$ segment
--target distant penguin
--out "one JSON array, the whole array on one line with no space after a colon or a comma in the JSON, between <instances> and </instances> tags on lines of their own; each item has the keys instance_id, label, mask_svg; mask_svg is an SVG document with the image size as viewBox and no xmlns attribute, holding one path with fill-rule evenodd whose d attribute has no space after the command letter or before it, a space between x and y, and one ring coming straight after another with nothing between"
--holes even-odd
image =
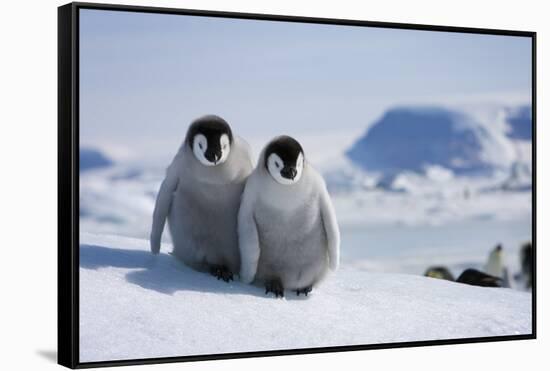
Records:
<instances>
[{"instance_id":1,"label":"distant penguin","mask_svg":"<svg viewBox=\"0 0 550 371\"><path fill-rule=\"evenodd\" d=\"M209 115L197 119L190 125L185 139L168 169L157 196L154 212L150 241L152 254L159 254L162 232L167 218L173 244L172 254L194 269L208 271L219 279L229 282L240 269L240 262L237 232L237 219L239 205L245 182L253 167L251 153L248 144L238 137L234 136L228 123L219 116Z\"/></svg>"},{"instance_id":2,"label":"distant penguin","mask_svg":"<svg viewBox=\"0 0 550 371\"><path fill-rule=\"evenodd\" d=\"M466 284L485 287L503 287L503 280L499 277L492 276L480 271L473 269L466 269L458 278L455 282Z\"/></svg>"},{"instance_id":3,"label":"distant penguin","mask_svg":"<svg viewBox=\"0 0 550 371\"><path fill-rule=\"evenodd\" d=\"M485 272L490 275L497 277L503 278L504 274L503 257L503 250L501 244L498 244L491 252L488 259L487 263L485 267Z\"/></svg>"},{"instance_id":4,"label":"distant penguin","mask_svg":"<svg viewBox=\"0 0 550 371\"><path fill-rule=\"evenodd\" d=\"M314 285L324 278L329 270L336 270L339 262L340 236L335 214L323 177L306 161L302 146L294 139L287 136L280 136L272 140L263 150L257 166L248 179L245 187L239 212L239 244L241 256L241 278L245 283L254 281L265 286L266 293L273 292L276 297L283 297L285 289L294 290L297 295L309 293Z\"/></svg>"},{"instance_id":5,"label":"distant penguin","mask_svg":"<svg viewBox=\"0 0 550 371\"><path fill-rule=\"evenodd\" d=\"M512 285L513 281L512 276L507 267L503 267L502 276L502 287L507 288L512 288Z\"/></svg>"},{"instance_id":6,"label":"distant penguin","mask_svg":"<svg viewBox=\"0 0 550 371\"><path fill-rule=\"evenodd\" d=\"M434 266L429 268L428 268L424 274L424 276L434 278L442 279L446 280L453 281L455 280L453 275L452 274L446 267L442 266Z\"/></svg>"},{"instance_id":7,"label":"distant penguin","mask_svg":"<svg viewBox=\"0 0 550 371\"><path fill-rule=\"evenodd\" d=\"M532 287L533 275L533 250L531 242L528 242L521 246L520 255L521 273L523 280L525 283L525 288L529 289Z\"/></svg>"}]
</instances>

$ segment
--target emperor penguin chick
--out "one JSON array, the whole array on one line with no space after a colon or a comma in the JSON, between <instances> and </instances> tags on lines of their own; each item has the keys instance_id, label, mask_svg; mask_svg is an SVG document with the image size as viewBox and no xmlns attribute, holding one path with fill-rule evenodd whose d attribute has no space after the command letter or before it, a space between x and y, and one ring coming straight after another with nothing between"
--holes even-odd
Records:
<instances>
[{"instance_id":1,"label":"emperor penguin chick","mask_svg":"<svg viewBox=\"0 0 550 371\"><path fill-rule=\"evenodd\" d=\"M172 254L194 269L202 271L208 271L220 279L228 281L233 279L233 274L239 273L240 263L237 230L237 219L239 206L246 179L253 169L250 148L246 142L233 134L227 122L218 116L208 115L195 120L189 128L185 139L167 170L156 199L150 241L152 254L159 254L161 236L167 218L173 245Z\"/></svg>"},{"instance_id":2,"label":"emperor penguin chick","mask_svg":"<svg viewBox=\"0 0 550 371\"><path fill-rule=\"evenodd\" d=\"M240 280L249 283L253 281L265 285L266 293L273 292L276 297L284 296L284 289L294 290L297 295L309 293L314 285L324 278L329 270L336 270L339 262L340 236L335 214L324 180L318 172L306 161L302 147L296 140L288 136L280 136L272 140L263 150L257 165L247 181L243 194L238 218L239 244L241 259Z\"/></svg>"}]
</instances>

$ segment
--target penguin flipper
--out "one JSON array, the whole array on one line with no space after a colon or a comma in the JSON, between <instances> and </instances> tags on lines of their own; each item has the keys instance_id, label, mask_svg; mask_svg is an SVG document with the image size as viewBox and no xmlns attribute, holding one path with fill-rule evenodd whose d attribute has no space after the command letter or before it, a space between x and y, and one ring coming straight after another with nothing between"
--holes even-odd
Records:
<instances>
[{"instance_id":1,"label":"penguin flipper","mask_svg":"<svg viewBox=\"0 0 550 371\"><path fill-rule=\"evenodd\" d=\"M241 267L239 276L243 282L248 283L252 282L256 274L260 253L259 239L258 235L257 226L254 216L254 205L256 190L256 186L252 175L248 180L242 195L240 208L238 214L238 233L239 249L241 260Z\"/></svg>"},{"instance_id":2,"label":"penguin flipper","mask_svg":"<svg viewBox=\"0 0 550 371\"><path fill-rule=\"evenodd\" d=\"M340 256L340 234L333 205L325 185L323 181L323 184L320 198L321 206L321 216L327 239L327 247L329 262L329 267L333 272L338 268Z\"/></svg>"},{"instance_id":3,"label":"penguin flipper","mask_svg":"<svg viewBox=\"0 0 550 371\"><path fill-rule=\"evenodd\" d=\"M177 187L179 178L176 169L178 161L177 155L176 157L166 171L166 176L161 185L157 196L153 213L152 227L150 237L150 246L152 254L158 254L160 250L160 245L162 233L165 225L166 219L170 210L173 194Z\"/></svg>"}]
</instances>

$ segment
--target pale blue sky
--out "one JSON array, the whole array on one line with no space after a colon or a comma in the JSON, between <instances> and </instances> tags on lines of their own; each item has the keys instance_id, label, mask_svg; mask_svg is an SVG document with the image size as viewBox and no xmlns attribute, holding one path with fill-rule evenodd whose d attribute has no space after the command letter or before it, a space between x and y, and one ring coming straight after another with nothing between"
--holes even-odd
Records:
<instances>
[{"instance_id":1,"label":"pale blue sky","mask_svg":"<svg viewBox=\"0 0 550 371\"><path fill-rule=\"evenodd\" d=\"M189 121L203 114L216 113L227 119L237 133L253 142L264 142L275 135L285 133L297 136L309 134L356 132L363 129L387 108L397 104L485 99L489 97L514 97L529 102L531 86L531 39L522 37L500 36L310 24L92 10L80 10L80 54L81 142L147 157L172 155L183 138Z\"/></svg>"}]
</instances>

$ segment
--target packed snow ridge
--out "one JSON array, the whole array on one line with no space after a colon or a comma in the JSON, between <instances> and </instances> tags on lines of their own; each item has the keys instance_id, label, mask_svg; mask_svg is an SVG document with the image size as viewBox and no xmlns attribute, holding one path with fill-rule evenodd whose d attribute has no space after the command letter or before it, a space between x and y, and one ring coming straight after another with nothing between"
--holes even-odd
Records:
<instances>
[{"instance_id":1,"label":"packed snow ridge","mask_svg":"<svg viewBox=\"0 0 550 371\"><path fill-rule=\"evenodd\" d=\"M151 256L146 240L83 233L81 237L80 260L80 362L207 354L367 344L525 334L531 333L531 294L507 289L483 288L413 275L371 273L345 265L306 297L287 292L283 300L265 294L262 288L235 282L226 283L188 268L169 255L170 245L163 245L161 255Z\"/></svg>"}]
</instances>

